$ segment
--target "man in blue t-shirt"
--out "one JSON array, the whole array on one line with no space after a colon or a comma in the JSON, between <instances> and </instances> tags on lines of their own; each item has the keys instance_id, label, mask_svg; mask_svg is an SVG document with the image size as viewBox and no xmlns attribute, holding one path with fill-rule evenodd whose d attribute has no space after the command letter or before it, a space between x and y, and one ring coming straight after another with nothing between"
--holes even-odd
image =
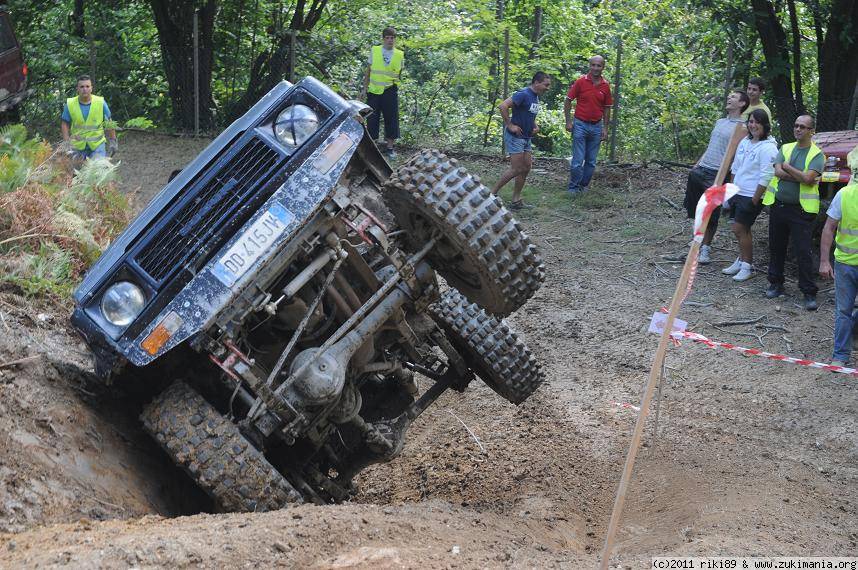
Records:
<instances>
[{"instance_id":1,"label":"man in blue t-shirt","mask_svg":"<svg viewBox=\"0 0 858 570\"><path fill-rule=\"evenodd\" d=\"M510 167L502 175L493 188L491 193L496 194L511 180L516 179L511 200L508 204L509 209L516 210L525 207L520 195L532 166L532 153L531 138L539 130L535 120L540 108L539 97L550 88L551 78L545 73L540 71L534 74L531 85L518 91L501 103L499 111L504 123L504 141L507 153L510 157Z\"/></svg>"},{"instance_id":2,"label":"man in blue t-shirt","mask_svg":"<svg viewBox=\"0 0 858 570\"><path fill-rule=\"evenodd\" d=\"M75 158L86 159L92 157L104 157L108 155L113 156L119 147L114 128L104 128L104 122L110 121L111 113L106 101L102 97L97 97L92 94L92 81L88 75L83 75L77 78L76 87L77 96L66 101L61 116L61 130L64 141L70 146L70 152ZM89 115L93 108L93 104L97 105L96 113L97 119L89 120ZM73 104L74 108L70 110L69 101Z\"/></svg>"}]
</instances>

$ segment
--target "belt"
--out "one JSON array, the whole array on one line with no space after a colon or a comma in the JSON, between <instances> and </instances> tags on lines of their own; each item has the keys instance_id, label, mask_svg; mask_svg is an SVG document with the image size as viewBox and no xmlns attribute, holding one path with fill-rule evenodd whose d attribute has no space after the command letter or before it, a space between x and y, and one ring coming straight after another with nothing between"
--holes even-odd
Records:
<instances>
[{"instance_id":1,"label":"belt","mask_svg":"<svg viewBox=\"0 0 858 570\"><path fill-rule=\"evenodd\" d=\"M717 173L718 169L706 167L701 165L699 165L694 168L701 170L705 170L704 171Z\"/></svg>"},{"instance_id":2,"label":"belt","mask_svg":"<svg viewBox=\"0 0 858 570\"><path fill-rule=\"evenodd\" d=\"M575 117L575 119L585 123L593 125L601 123L602 121L601 119L593 121L586 120Z\"/></svg>"}]
</instances>

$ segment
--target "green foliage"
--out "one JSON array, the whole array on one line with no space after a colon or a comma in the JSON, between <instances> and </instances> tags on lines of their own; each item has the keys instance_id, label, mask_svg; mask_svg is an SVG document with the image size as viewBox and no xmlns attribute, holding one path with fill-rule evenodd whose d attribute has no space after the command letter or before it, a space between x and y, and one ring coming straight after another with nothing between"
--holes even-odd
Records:
<instances>
[{"instance_id":1,"label":"green foliage","mask_svg":"<svg viewBox=\"0 0 858 570\"><path fill-rule=\"evenodd\" d=\"M147 117L140 117L135 117L130 119L125 122L125 128L133 128L143 130L147 130L155 128L155 123Z\"/></svg>"},{"instance_id":2,"label":"green foliage","mask_svg":"<svg viewBox=\"0 0 858 570\"><path fill-rule=\"evenodd\" d=\"M117 167L106 158L87 160L71 179L67 174L68 164L64 156L59 157L47 143L26 137L26 132L19 125L0 131L0 178L5 193L0 195L0 282L11 283L29 294L50 294L65 298L70 293L83 269L95 261L103 249L128 222L131 210L127 199L115 186Z\"/></svg>"},{"instance_id":3,"label":"green foliage","mask_svg":"<svg viewBox=\"0 0 858 570\"><path fill-rule=\"evenodd\" d=\"M44 242L39 244L37 252L21 251L16 255L0 257L0 268L2 275L0 282L5 282L19 287L25 294L33 296L48 296L60 298L69 298L76 284L74 266L74 260L72 254L55 243Z\"/></svg>"},{"instance_id":4,"label":"green foliage","mask_svg":"<svg viewBox=\"0 0 858 570\"><path fill-rule=\"evenodd\" d=\"M37 138L29 139L26 128L18 123L0 127L0 194L11 192L24 185L34 171L45 158L49 148Z\"/></svg>"},{"instance_id":5,"label":"green foliage","mask_svg":"<svg viewBox=\"0 0 858 570\"><path fill-rule=\"evenodd\" d=\"M380 29L391 24L399 31L398 43L406 52L405 72L400 93L401 129L405 143L494 152L500 149L501 131L497 108L503 97L528 84L534 71L543 70L554 76L552 88L543 98L547 112L539 117L544 132L535 141L538 152L561 156L569 153L569 137L562 125L562 107L567 86L587 70L587 59L598 52L607 58L606 78L615 83L618 42L622 40L622 91L619 106L618 158L625 160L660 157L688 161L700 155L715 119L723 114L723 92L729 45L733 48L732 84L743 87L749 77L777 71L765 67L748 1L728 0L613 0L609 2L520 0L513 2L406 0L394 3L371 0L328 0L323 15L310 31L297 32L296 77L316 75L346 97L356 97L361 89L370 46L380 41ZM136 129L171 124L169 91L161 55L162 48L190 50L185 38L159 37L149 2L137 0L117 4L112 0L88 0L84 4L84 34L79 35L73 21L75 0L35 3L24 0L9 0L37 93L27 103L25 119L53 140L64 98L74 95L74 78L82 72L95 75L95 92L106 97L117 122ZM287 37L296 4L269 0L218 0L212 43L212 90L216 117L221 128L250 83L255 63L275 51ZM814 4L825 13L830 4L797 3L802 44L804 99L811 109L817 101L817 58ZM504 92L504 32L509 36L508 89ZM785 3L775 3L779 20L789 29ZM541 28L536 32L537 7L542 10ZM504 4L503 17L499 19L498 4Z\"/></svg>"}]
</instances>

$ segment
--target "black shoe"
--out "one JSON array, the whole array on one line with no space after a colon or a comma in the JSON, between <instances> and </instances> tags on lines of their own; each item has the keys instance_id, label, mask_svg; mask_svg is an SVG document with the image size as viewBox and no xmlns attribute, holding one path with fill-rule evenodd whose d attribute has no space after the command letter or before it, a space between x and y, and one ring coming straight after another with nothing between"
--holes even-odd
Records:
<instances>
[{"instance_id":1,"label":"black shoe","mask_svg":"<svg viewBox=\"0 0 858 570\"><path fill-rule=\"evenodd\" d=\"M384 151L384 152L387 156L387 157L392 159L396 157L396 153L393 147L386 147Z\"/></svg>"},{"instance_id":2,"label":"black shoe","mask_svg":"<svg viewBox=\"0 0 858 570\"><path fill-rule=\"evenodd\" d=\"M811 294L804 294L804 301L803 305L806 310L811 311L817 311L818 307L816 296Z\"/></svg>"},{"instance_id":3,"label":"black shoe","mask_svg":"<svg viewBox=\"0 0 858 570\"><path fill-rule=\"evenodd\" d=\"M769 299L773 299L784 295L785 292L782 284L770 283L768 287L765 292L765 297Z\"/></svg>"}]
</instances>

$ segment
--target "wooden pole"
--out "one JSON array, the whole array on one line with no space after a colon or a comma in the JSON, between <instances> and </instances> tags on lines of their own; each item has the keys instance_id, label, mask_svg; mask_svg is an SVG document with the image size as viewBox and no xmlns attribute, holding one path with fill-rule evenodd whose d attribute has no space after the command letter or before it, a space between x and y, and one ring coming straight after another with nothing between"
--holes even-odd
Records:
<instances>
[{"instance_id":1,"label":"wooden pole","mask_svg":"<svg viewBox=\"0 0 858 570\"><path fill-rule=\"evenodd\" d=\"M503 74L503 83L502 100L506 100L508 98L509 86L508 78L509 74L510 44L510 39L509 28L504 28L504 51ZM502 157L506 156L505 140L502 137Z\"/></svg>"},{"instance_id":2,"label":"wooden pole","mask_svg":"<svg viewBox=\"0 0 858 570\"><path fill-rule=\"evenodd\" d=\"M509 84L508 80L509 76L510 44L510 37L509 30L508 28L504 30L504 58L503 81L503 99L505 100L509 94Z\"/></svg>"},{"instance_id":3,"label":"wooden pole","mask_svg":"<svg viewBox=\"0 0 858 570\"><path fill-rule=\"evenodd\" d=\"M721 101L726 101L726 98L729 96L732 85L732 78L733 70L732 72L734 52L734 47L732 38L730 38L727 47L727 63L725 71L724 86L724 95Z\"/></svg>"},{"instance_id":4,"label":"wooden pole","mask_svg":"<svg viewBox=\"0 0 858 570\"><path fill-rule=\"evenodd\" d=\"M297 39L297 31L294 29L290 29L290 50L289 61L290 77L289 81L294 84L296 75L295 74L295 67Z\"/></svg>"},{"instance_id":5,"label":"wooden pole","mask_svg":"<svg viewBox=\"0 0 858 570\"><path fill-rule=\"evenodd\" d=\"M194 124L195 136L199 136L200 106L199 93L199 44L198 21L198 9L195 9L193 17L193 63L194 85Z\"/></svg>"},{"instance_id":6,"label":"wooden pole","mask_svg":"<svg viewBox=\"0 0 858 570\"><path fill-rule=\"evenodd\" d=\"M621 79L621 68L622 46L623 48L622 38L618 38L615 73L614 80L614 103L612 117L610 147L609 158L609 162L616 162L616 150L617 132L619 124L620 101Z\"/></svg>"},{"instance_id":7,"label":"wooden pole","mask_svg":"<svg viewBox=\"0 0 858 570\"><path fill-rule=\"evenodd\" d=\"M602 552L600 570L607 570L633 469L655 387L661 371L667 347L671 337L673 325L690 278L692 266L697 258L701 243L695 239L692 243L670 304L667 317L657 349L644 394L641 402L640 409L618 489ZM714 183L715 186L723 184L739 142L746 133L745 125L737 124ZM698 231L704 234L709 221L709 217L705 217Z\"/></svg>"},{"instance_id":8,"label":"wooden pole","mask_svg":"<svg viewBox=\"0 0 858 570\"><path fill-rule=\"evenodd\" d=\"M855 128L856 113L856 109L858 109L858 83L856 83L851 104L847 128L851 130Z\"/></svg>"}]
</instances>

